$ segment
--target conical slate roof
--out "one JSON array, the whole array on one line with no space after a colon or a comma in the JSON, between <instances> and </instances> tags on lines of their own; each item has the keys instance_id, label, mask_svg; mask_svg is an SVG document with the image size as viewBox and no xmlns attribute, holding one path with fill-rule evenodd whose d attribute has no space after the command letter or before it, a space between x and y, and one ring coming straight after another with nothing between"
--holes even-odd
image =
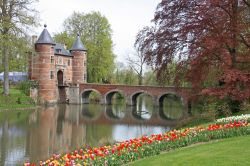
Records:
<instances>
[{"instance_id":1,"label":"conical slate roof","mask_svg":"<svg viewBox=\"0 0 250 166\"><path fill-rule=\"evenodd\" d=\"M79 34L78 33L77 38L75 42L70 50L71 51L87 51L87 49L86 49L81 41Z\"/></svg>"},{"instance_id":2,"label":"conical slate roof","mask_svg":"<svg viewBox=\"0 0 250 166\"><path fill-rule=\"evenodd\" d=\"M35 44L50 44L55 45L55 44L51 36L47 30L47 28L46 30L47 25L44 25L44 30L43 30Z\"/></svg>"}]
</instances>

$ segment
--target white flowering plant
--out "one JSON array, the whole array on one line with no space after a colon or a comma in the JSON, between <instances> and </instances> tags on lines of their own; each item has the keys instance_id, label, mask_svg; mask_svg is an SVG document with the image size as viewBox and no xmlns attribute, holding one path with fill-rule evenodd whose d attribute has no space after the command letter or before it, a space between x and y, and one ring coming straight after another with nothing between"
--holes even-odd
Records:
<instances>
[{"instance_id":1,"label":"white flowering plant","mask_svg":"<svg viewBox=\"0 0 250 166\"><path fill-rule=\"evenodd\" d=\"M250 114L243 114L245 115L241 114L243 115L234 116L223 118L217 119L216 122L221 123L231 122L238 121L248 121L249 123L250 119Z\"/></svg>"}]
</instances>

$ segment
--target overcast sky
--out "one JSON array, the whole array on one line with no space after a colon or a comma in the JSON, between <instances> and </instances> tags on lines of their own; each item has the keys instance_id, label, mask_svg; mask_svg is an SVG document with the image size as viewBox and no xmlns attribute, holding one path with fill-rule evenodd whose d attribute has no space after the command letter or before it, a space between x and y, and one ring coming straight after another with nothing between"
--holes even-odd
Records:
<instances>
[{"instance_id":1,"label":"overcast sky","mask_svg":"<svg viewBox=\"0 0 250 166\"><path fill-rule=\"evenodd\" d=\"M117 56L117 61L123 61L126 59L125 55L133 50L133 46L137 32L145 26L150 25L150 22L153 18L155 10L157 5L161 0L40 0L40 2L36 4L36 9L40 12L41 26L46 22L48 31L53 35L54 33L62 31L62 25L64 20L71 15L74 11L87 13L93 11L98 11L107 18L110 24L113 31L114 52ZM36 30L37 36L43 30L43 25Z\"/></svg>"}]
</instances>

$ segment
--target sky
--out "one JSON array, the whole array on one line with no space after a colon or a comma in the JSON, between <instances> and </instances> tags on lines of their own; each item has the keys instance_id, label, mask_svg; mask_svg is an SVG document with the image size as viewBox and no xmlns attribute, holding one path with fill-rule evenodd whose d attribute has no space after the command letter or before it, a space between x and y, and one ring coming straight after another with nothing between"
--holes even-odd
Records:
<instances>
[{"instance_id":1,"label":"sky","mask_svg":"<svg viewBox=\"0 0 250 166\"><path fill-rule=\"evenodd\" d=\"M40 24L42 25L35 30L35 35L39 35L43 29L43 24L47 24L47 28L51 35L63 31L63 21L70 16L74 12L81 12L88 13L92 11L98 11L107 18L110 24L113 31L112 37L114 45L114 52L117 57L116 60L122 62L126 60L127 54L132 52L136 34L144 27L150 25L150 21L153 19L155 10L157 6L161 0L62 0L40 0L35 6L40 13Z\"/></svg>"}]
</instances>

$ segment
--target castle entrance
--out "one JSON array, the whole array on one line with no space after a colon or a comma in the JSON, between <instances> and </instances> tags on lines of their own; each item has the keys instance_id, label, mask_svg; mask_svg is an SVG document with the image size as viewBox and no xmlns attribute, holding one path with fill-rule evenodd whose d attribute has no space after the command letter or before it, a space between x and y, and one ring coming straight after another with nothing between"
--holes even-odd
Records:
<instances>
[{"instance_id":1,"label":"castle entrance","mask_svg":"<svg viewBox=\"0 0 250 166\"><path fill-rule=\"evenodd\" d=\"M58 86L63 86L63 73L60 69L57 73Z\"/></svg>"}]
</instances>

